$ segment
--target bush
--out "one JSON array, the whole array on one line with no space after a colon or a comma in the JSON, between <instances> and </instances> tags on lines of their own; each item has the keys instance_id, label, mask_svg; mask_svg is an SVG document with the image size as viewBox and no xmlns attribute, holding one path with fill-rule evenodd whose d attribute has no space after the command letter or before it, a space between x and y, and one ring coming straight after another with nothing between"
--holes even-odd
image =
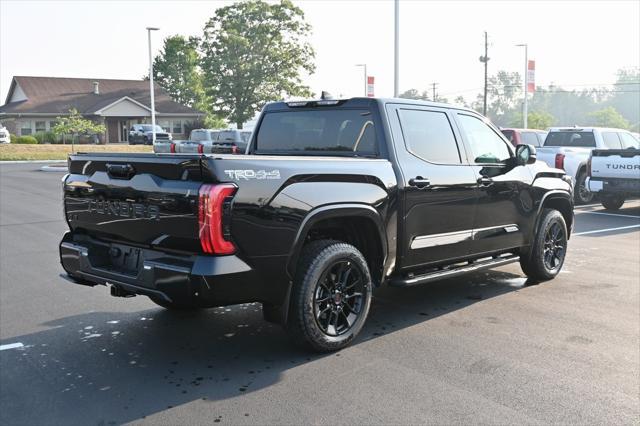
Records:
<instances>
[{"instance_id":1,"label":"bush","mask_svg":"<svg viewBox=\"0 0 640 426\"><path fill-rule=\"evenodd\" d=\"M31 136L19 136L11 143L20 144L38 144L38 140L35 137Z\"/></svg>"},{"instance_id":2,"label":"bush","mask_svg":"<svg viewBox=\"0 0 640 426\"><path fill-rule=\"evenodd\" d=\"M18 143L16 142L18 137L18 136L14 134L10 134L10 143Z\"/></svg>"},{"instance_id":3,"label":"bush","mask_svg":"<svg viewBox=\"0 0 640 426\"><path fill-rule=\"evenodd\" d=\"M57 143L57 136L52 132L39 132L34 135L34 136L37 140L39 144L52 144Z\"/></svg>"}]
</instances>

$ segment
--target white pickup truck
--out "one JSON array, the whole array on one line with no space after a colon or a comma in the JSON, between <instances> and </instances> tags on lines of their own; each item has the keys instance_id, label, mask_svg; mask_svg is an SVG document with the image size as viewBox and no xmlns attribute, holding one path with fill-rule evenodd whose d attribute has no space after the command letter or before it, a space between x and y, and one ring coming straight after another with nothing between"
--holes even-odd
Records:
<instances>
[{"instance_id":1,"label":"white pickup truck","mask_svg":"<svg viewBox=\"0 0 640 426\"><path fill-rule=\"evenodd\" d=\"M546 138L543 147L537 148L537 159L545 162L549 166L565 170L568 176L573 177L575 204L585 204L591 202L595 195L587 186L588 169L587 164L592 150L596 149L600 150L623 149L630 147L637 147L638 141L626 130L611 128L587 127L580 128L576 127L569 128L551 128Z\"/></svg>"},{"instance_id":2,"label":"white pickup truck","mask_svg":"<svg viewBox=\"0 0 640 426\"><path fill-rule=\"evenodd\" d=\"M593 150L588 162L589 177L587 179L587 186L591 192L599 194L603 206L609 210L617 210L624 204L625 200L633 198L640 198L640 151L636 141L636 147L630 147L625 149L607 150Z\"/></svg>"}]
</instances>

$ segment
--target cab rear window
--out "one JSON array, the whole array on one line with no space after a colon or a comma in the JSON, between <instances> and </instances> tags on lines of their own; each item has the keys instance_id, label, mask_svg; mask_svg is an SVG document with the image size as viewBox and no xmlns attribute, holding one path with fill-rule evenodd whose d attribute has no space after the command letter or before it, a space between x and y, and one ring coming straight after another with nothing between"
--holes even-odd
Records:
<instances>
[{"instance_id":1,"label":"cab rear window","mask_svg":"<svg viewBox=\"0 0 640 426\"><path fill-rule=\"evenodd\" d=\"M551 132L547 135L544 146L553 146L576 147L596 147L595 137L592 131L558 131L556 132Z\"/></svg>"},{"instance_id":2,"label":"cab rear window","mask_svg":"<svg viewBox=\"0 0 640 426\"><path fill-rule=\"evenodd\" d=\"M344 155L375 155L377 146L375 129L371 111L363 109L321 109L317 110L304 110L267 113L263 118L256 135L256 153L285 153L289 152L327 155L335 154Z\"/></svg>"}]
</instances>

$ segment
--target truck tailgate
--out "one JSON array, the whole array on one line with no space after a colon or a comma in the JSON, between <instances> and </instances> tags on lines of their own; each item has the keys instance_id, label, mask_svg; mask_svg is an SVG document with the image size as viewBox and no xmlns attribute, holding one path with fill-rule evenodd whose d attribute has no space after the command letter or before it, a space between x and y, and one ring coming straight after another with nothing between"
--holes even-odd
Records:
<instances>
[{"instance_id":1,"label":"truck tailgate","mask_svg":"<svg viewBox=\"0 0 640 426\"><path fill-rule=\"evenodd\" d=\"M606 178L615 179L633 179L640 180L640 150L634 149L610 149L606 150L593 150L591 160L591 177L595 179L602 179Z\"/></svg>"},{"instance_id":2,"label":"truck tailgate","mask_svg":"<svg viewBox=\"0 0 640 426\"><path fill-rule=\"evenodd\" d=\"M198 192L202 182L215 182L215 177L202 168L199 156L177 155L133 154L116 155L84 154L71 156L69 160L69 173L64 183L64 205L66 218L72 231L82 233L108 241L119 242L142 246L193 252L200 251L198 235Z\"/></svg>"}]
</instances>

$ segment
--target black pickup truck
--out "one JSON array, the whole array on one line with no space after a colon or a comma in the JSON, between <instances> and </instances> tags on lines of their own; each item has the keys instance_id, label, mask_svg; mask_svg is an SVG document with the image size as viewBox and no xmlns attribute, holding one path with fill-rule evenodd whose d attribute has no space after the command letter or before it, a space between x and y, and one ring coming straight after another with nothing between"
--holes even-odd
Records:
<instances>
[{"instance_id":1,"label":"black pickup truck","mask_svg":"<svg viewBox=\"0 0 640 426\"><path fill-rule=\"evenodd\" d=\"M86 286L109 285L113 296L145 295L167 309L197 309L250 302L262 302L265 319L282 324L295 341L320 352L339 349L349 344L362 328L367 317L374 289L382 285L405 287L518 261L526 275L537 281L553 279L563 265L573 221L572 186L563 171L535 161L535 148L524 144L514 149L497 128L473 111L441 104L395 99L347 99L269 103L261 114L246 155L78 154L69 157L69 173L63 180L64 212L69 228L60 245L61 262L69 281Z\"/></svg>"}]
</instances>

